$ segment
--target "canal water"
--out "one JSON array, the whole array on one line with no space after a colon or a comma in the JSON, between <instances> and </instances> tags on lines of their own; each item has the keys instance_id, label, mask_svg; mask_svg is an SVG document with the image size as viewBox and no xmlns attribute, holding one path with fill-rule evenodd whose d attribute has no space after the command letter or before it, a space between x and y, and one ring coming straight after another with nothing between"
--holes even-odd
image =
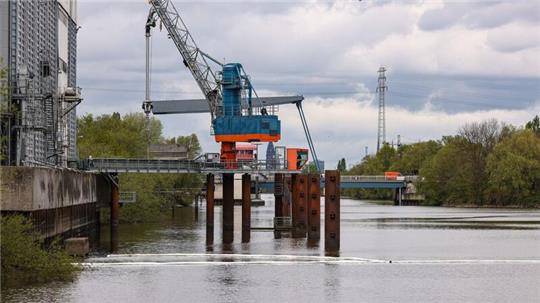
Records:
<instances>
[{"instance_id":1,"label":"canal water","mask_svg":"<svg viewBox=\"0 0 540 303\"><path fill-rule=\"evenodd\" d=\"M205 245L205 215L204 202L198 209L193 207L177 209L174 217L155 224L121 225L119 251L113 255L108 255L109 237L104 231L101 241L102 251L85 260L86 268L74 282L52 284L4 291L2 302L293 302L540 302L540 210L472 209L429 207L396 207L355 200L341 199L341 257L325 257L323 244L307 247L305 239L282 238L275 241L272 231L264 229L273 225L273 196L265 195L266 207L253 207L252 216L252 241L248 244L240 244L241 207L235 208L235 244L228 248L221 247L221 208L216 208L215 243L212 251L207 251Z\"/></svg>"}]
</instances>

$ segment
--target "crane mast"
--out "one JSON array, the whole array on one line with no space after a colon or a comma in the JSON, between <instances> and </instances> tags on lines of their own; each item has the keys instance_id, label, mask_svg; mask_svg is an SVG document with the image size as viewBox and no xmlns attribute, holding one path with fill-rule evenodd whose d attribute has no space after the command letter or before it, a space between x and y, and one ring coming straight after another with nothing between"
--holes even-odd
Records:
<instances>
[{"instance_id":1,"label":"crane mast","mask_svg":"<svg viewBox=\"0 0 540 303\"><path fill-rule=\"evenodd\" d=\"M212 120L214 119L221 103L221 87L217 79L215 74L210 67L206 59L208 58L219 65L218 61L210 57L200 50L194 40L171 0L148 0L152 7L149 16L147 23L147 40L149 37L149 31L151 26L155 26L156 16L160 19L183 59L184 65L189 69L205 97L208 102ZM149 99L144 102L149 102Z\"/></svg>"}]
</instances>

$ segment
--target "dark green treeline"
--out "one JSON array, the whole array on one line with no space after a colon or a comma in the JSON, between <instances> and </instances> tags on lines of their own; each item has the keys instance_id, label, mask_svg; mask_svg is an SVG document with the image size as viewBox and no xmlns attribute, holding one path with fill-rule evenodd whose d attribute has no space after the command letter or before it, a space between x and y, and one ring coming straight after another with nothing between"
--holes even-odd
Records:
<instances>
[{"instance_id":1,"label":"dark green treeline","mask_svg":"<svg viewBox=\"0 0 540 303\"><path fill-rule=\"evenodd\" d=\"M460 128L457 135L444 137L439 140L422 142L400 146L397 150L386 144L376 155L365 157L362 162L344 173L352 175L380 175L387 171L398 171L405 175L421 175L417 185L419 192L426 195L425 205L472 206L495 206L540 207L540 120L537 116L523 127L519 128L501 123L495 120L490 120L479 123L469 123ZM390 199L392 193L387 190L347 190L345 194L359 198Z\"/></svg>"},{"instance_id":2,"label":"dark green treeline","mask_svg":"<svg viewBox=\"0 0 540 303\"><path fill-rule=\"evenodd\" d=\"M79 157L84 159L90 156L94 158L147 158L147 144L168 143L176 143L183 144L188 147L188 157L193 158L200 154L201 148L197 136L193 134L186 136L179 136L175 138L164 138L162 134L162 126L160 121L154 117L150 119L146 128L147 122L145 115L141 113L131 113L122 116L116 112L111 115L94 116L90 114L78 118L78 137ZM158 221L164 213L169 214L171 207L175 204L190 205L203 184L201 176L194 174L119 174L121 191L137 192L137 203L123 205L119 218L123 222L141 222Z\"/></svg>"}]
</instances>

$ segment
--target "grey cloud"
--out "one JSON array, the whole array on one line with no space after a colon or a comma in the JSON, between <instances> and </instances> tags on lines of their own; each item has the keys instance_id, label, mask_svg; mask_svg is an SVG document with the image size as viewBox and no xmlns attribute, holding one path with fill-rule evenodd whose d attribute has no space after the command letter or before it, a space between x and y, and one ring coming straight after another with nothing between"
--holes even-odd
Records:
<instances>
[{"instance_id":1,"label":"grey cloud","mask_svg":"<svg viewBox=\"0 0 540 303\"><path fill-rule=\"evenodd\" d=\"M533 30L526 30L518 26L505 26L496 31L489 32L487 36L487 42L490 47L500 52L505 52L512 53L535 48L540 47L540 32Z\"/></svg>"},{"instance_id":2,"label":"grey cloud","mask_svg":"<svg viewBox=\"0 0 540 303\"><path fill-rule=\"evenodd\" d=\"M536 23L540 22L540 3L536 1L486 1L484 2L476 2L472 3L464 2L456 2L446 3L444 7L426 11L419 20L419 27L423 30L428 31L445 29L457 25L462 25L470 29L494 28L500 26L516 21Z\"/></svg>"},{"instance_id":3,"label":"grey cloud","mask_svg":"<svg viewBox=\"0 0 540 303\"><path fill-rule=\"evenodd\" d=\"M376 88L376 71L360 67L343 71L336 68L335 64L350 47L359 45L370 48L391 36L411 35L417 18L406 5L399 5L400 1L388 1L383 5L364 6L360 5L340 7L335 3L296 2L290 5L281 3L247 5L243 3L204 3L175 1L200 47L217 58L243 62L259 91L268 90L277 94L302 93L312 101L314 96L341 98L352 98L357 101L368 99ZM144 95L144 23L149 6L142 1L128 3L116 2L82 3L79 12L82 27L79 39L78 77L85 99L79 112L138 111ZM445 88L444 93L433 100L434 108L447 112L461 112L493 108L514 108L507 104L510 99L517 108L524 108L540 96L536 88L540 85L538 78L523 79L508 77L503 80L488 76L477 79L451 78L412 72L404 68L389 75L389 104L413 110L421 109L432 92ZM164 32L155 30L153 40L153 96L157 99L202 97L193 79L182 63L177 51ZM201 135L208 136L208 117L196 119L181 117L166 117L171 120L188 120L183 129L194 127L206 130ZM479 95L503 86L499 96L483 96ZM463 88L455 82L470 82L471 93L462 92ZM365 92L356 87L361 82L370 90ZM493 83L491 88L481 87L480 82ZM414 57L403 57L403 61L415 61ZM470 5L468 9L475 11L478 5ZM300 20L307 13L313 14ZM383 17L389 21L381 22Z\"/></svg>"}]
</instances>

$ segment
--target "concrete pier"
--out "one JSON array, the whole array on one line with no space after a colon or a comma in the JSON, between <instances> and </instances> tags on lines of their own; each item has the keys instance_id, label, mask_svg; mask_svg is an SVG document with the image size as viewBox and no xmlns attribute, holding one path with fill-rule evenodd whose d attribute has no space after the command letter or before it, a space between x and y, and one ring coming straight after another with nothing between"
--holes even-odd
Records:
<instances>
[{"instance_id":1,"label":"concrete pier","mask_svg":"<svg viewBox=\"0 0 540 303\"><path fill-rule=\"evenodd\" d=\"M223 221L222 234L222 240L223 244L231 244L234 239L234 174L230 173L223 173L223 204L222 217Z\"/></svg>"},{"instance_id":2,"label":"concrete pier","mask_svg":"<svg viewBox=\"0 0 540 303\"><path fill-rule=\"evenodd\" d=\"M327 170L325 173L325 251L328 256L338 256L340 247L340 173L336 170Z\"/></svg>"},{"instance_id":3,"label":"concrete pier","mask_svg":"<svg viewBox=\"0 0 540 303\"><path fill-rule=\"evenodd\" d=\"M251 221L251 175L245 173L242 177L242 239L242 243L250 243Z\"/></svg>"},{"instance_id":4,"label":"concrete pier","mask_svg":"<svg viewBox=\"0 0 540 303\"><path fill-rule=\"evenodd\" d=\"M206 182L206 216L206 246L212 246L214 242L214 195L215 187L214 185L215 179L213 174L208 174Z\"/></svg>"}]
</instances>

